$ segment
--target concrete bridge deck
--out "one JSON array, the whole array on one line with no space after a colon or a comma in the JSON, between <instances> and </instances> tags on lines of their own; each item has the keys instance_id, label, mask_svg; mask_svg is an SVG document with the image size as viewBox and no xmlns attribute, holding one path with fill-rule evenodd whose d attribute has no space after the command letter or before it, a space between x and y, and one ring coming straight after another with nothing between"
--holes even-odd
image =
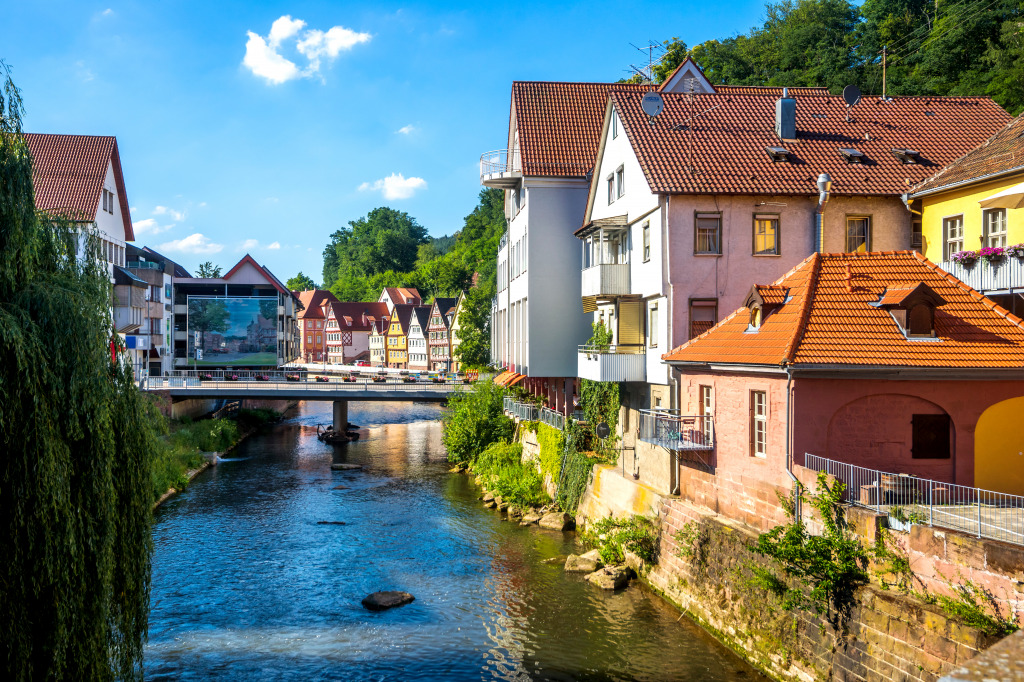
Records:
<instances>
[{"instance_id":1,"label":"concrete bridge deck","mask_svg":"<svg viewBox=\"0 0 1024 682\"><path fill-rule=\"evenodd\" d=\"M335 401L339 400L370 401L444 401L453 393L469 390L473 386L467 383L450 381L439 383L424 381L407 382L390 377L383 381L361 378L354 381L343 381L337 377L325 377L328 381L318 381L313 378L304 378L298 381L272 379L263 381L251 378L202 380L191 376L150 377L143 380L142 390L161 392L175 400L198 398L296 400Z\"/></svg>"}]
</instances>

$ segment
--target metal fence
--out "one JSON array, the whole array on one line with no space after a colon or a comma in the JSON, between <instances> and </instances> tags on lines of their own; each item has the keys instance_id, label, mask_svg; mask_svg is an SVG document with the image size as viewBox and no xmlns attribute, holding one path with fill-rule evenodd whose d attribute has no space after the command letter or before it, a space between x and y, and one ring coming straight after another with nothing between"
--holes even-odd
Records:
<instances>
[{"instance_id":1,"label":"metal fence","mask_svg":"<svg viewBox=\"0 0 1024 682\"><path fill-rule=\"evenodd\" d=\"M973 534L977 536L1024 545L1024 497L975 488L903 474L869 469L805 453L805 467L815 471L822 471L846 484L845 499L848 503L887 513L899 523L907 521L948 528Z\"/></svg>"},{"instance_id":2,"label":"metal fence","mask_svg":"<svg viewBox=\"0 0 1024 682\"><path fill-rule=\"evenodd\" d=\"M640 410L639 440L673 450L712 450L714 446L714 423L711 415L679 415L675 410Z\"/></svg>"}]
</instances>

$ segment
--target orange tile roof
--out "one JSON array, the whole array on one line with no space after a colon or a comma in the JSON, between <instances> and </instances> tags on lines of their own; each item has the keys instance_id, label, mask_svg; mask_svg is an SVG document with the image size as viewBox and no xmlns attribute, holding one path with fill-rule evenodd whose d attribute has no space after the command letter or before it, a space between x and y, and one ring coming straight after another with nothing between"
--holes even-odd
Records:
<instances>
[{"instance_id":1,"label":"orange tile roof","mask_svg":"<svg viewBox=\"0 0 1024 682\"><path fill-rule=\"evenodd\" d=\"M788 295L789 290L786 286L772 285L756 285L755 289L763 302L770 305L780 305L785 302Z\"/></svg>"},{"instance_id":2,"label":"orange tile roof","mask_svg":"<svg viewBox=\"0 0 1024 682\"><path fill-rule=\"evenodd\" d=\"M416 288L404 287L384 287L394 305L402 304L419 305L422 301L420 294Z\"/></svg>"},{"instance_id":3,"label":"orange tile roof","mask_svg":"<svg viewBox=\"0 0 1024 682\"><path fill-rule=\"evenodd\" d=\"M1016 118L980 145L954 161L937 173L913 188L912 194L926 194L985 178L1024 170L1024 113Z\"/></svg>"},{"instance_id":4,"label":"orange tile roof","mask_svg":"<svg viewBox=\"0 0 1024 682\"><path fill-rule=\"evenodd\" d=\"M325 303L337 302L338 300L331 291L325 290L316 289L298 292L298 298L304 308L297 315L297 319L323 319L325 316L322 307Z\"/></svg>"},{"instance_id":5,"label":"orange tile roof","mask_svg":"<svg viewBox=\"0 0 1024 682\"><path fill-rule=\"evenodd\" d=\"M988 97L900 97L884 103L868 98L850 110L851 122L846 121L847 109L841 97L809 94L796 97L796 142L782 142L774 132L776 95L692 94L663 93L664 108L653 126L641 107L642 92L613 89L610 93L651 189L656 193L817 195L817 174L828 171L833 181L832 192L838 195L899 195L981 142L1007 124L1011 117ZM911 148L920 152L920 164L905 164L893 154L893 148ZM848 163L838 150L850 147L864 153L863 164ZM788 160L775 162L765 149L770 146L783 146L789 153Z\"/></svg>"},{"instance_id":6,"label":"orange tile roof","mask_svg":"<svg viewBox=\"0 0 1024 682\"><path fill-rule=\"evenodd\" d=\"M634 84L516 81L512 85L512 101L519 139L520 157L523 175L531 176L584 177L594 165L609 92L616 89L641 93L648 89L644 86Z\"/></svg>"},{"instance_id":7,"label":"orange tile roof","mask_svg":"<svg viewBox=\"0 0 1024 682\"><path fill-rule=\"evenodd\" d=\"M710 330L662 356L665 362L811 366L870 366L936 368L1024 368L1024 322L913 251L858 254L813 254L775 283L789 288L791 299L763 320L758 332L748 331L748 309L739 309ZM946 302L935 310L936 339L907 339L889 312L877 304L888 291L908 286L915 290L922 282ZM896 298L907 295L905 288Z\"/></svg>"},{"instance_id":8,"label":"orange tile roof","mask_svg":"<svg viewBox=\"0 0 1024 682\"><path fill-rule=\"evenodd\" d=\"M118 200L127 241L134 241L129 205L126 195L116 138L112 136L104 136L26 133L24 137L33 161L33 183L36 207L40 210L66 214L74 220L95 221L101 202L103 185L108 167L112 162Z\"/></svg>"}]
</instances>

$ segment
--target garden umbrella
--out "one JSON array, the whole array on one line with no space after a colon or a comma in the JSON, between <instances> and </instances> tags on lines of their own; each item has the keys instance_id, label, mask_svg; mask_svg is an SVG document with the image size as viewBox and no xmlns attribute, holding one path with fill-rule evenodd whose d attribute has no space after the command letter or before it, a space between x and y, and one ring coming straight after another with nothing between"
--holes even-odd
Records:
<instances>
[{"instance_id":1,"label":"garden umbrella","mask_svg":"<svg viewBox=\"0 0 1024 682\"><path fill-rule=\"evenodd\" d=\"M988 209L996 208L1015 209L1024 207L1024 182L1010 187L979 201L981 208Z\"/></svg>"}]
</instances>

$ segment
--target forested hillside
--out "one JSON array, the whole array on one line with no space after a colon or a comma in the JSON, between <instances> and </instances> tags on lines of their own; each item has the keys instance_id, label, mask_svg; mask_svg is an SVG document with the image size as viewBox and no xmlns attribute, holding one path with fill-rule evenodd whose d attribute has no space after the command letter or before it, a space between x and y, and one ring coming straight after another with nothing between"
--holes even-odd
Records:
<instances>
[{"instance_id":1,"label":"forested hillside","mask_svg":"<svg viewBox=\"0 0 1024 682\"><path fill-rule=\"evenodd\" d=\"M848 84L858 85L865 94L882 94L882 49L886 49L887 95L988 95L1014 115L1024 110L1024 3L1020 0L866 0L859 6L844 0L789 0L766 4L764 23L733 37L706 40L690 48L676 37L665 42L666 56L655 68L656 79L663 80L689 54L696 60L713 84L813 86L827 86L835 94Z\"/></svg>"}]
</instances>

